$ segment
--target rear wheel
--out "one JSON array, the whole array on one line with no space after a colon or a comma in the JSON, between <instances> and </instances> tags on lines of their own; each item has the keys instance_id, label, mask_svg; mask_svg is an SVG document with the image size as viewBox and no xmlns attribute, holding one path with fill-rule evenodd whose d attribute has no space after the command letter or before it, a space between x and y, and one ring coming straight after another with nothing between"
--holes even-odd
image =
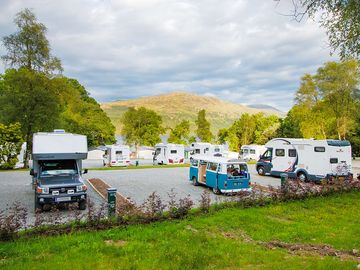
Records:
<instances>
[{"instance_id":1,"label":"rear wheel","mask_svg":"<svg viewBox=\"0 0 360 270\"><path fill-rule=\"evenodd\" d=\"M263 166L258 166L257 170L258 174L263 176L264 174L265 176L265 170Z\"/></svg>"},{"instance_id":2,"label":"rear wheel","mask_svg":"<svg viewBox=\"0 0 360 270\"><path fill-rule=\"evenodd\" d=\"M196 178L195 176L192 178L192 182L194 186L198 186L198 183Z\"/></svg>"},{"instance_id":3,"label":"rear wheel","mask_svg":"<svg viewBox=\"0 0 360 270\"><path fill-rule=\"evenodd\" d=\"M299 172L297 175L298 179L303 182L307 182L308 180L306 174L303 172Z\"/></svg>"}]
</instances>

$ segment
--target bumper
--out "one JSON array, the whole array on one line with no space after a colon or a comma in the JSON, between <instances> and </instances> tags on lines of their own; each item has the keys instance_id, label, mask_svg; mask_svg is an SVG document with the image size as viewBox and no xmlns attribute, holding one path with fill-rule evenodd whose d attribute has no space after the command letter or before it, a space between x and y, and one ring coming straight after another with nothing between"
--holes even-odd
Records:
<instances>
[{"instance_id":1,"label":"bumper","mask_svg":"<svg viewBox=\"0 0 360 270\"><path fill-rule=\"evenodd\" d=\"M36 196L36 199L39 204L56 204L60 203L77 202L86 200L87 196L86 192L80 192L82 193L70 194L63 194L55 196L50 194L44 195L45 194L40 194Z\"/></svg>"},{"instance_id":2,"label":"bumper","mask_svg":"<svg viewBox=\"0 0 360 270\"><path fill-rule=\"evenodd\" d=\"M238 189L220 189L221 193L230 193L245 192L251 192L252 190L252 188L242 188Z\"/></svg>"}]
</instances>

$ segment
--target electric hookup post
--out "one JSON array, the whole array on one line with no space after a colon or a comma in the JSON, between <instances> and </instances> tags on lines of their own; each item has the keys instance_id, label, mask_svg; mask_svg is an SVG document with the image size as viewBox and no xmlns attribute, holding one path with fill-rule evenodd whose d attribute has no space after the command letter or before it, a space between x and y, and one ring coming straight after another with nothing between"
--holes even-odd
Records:
<instances>
[{"instance_id":1,"label":"electric hookup post","mask_svg":"<svg viewBox=\"0 0 360 270\"><path fill-rule=\"evenodd\" d=\"M109 216L113 216L115 215L116 203L116 195L117 189L115 188L109 188L107 189L108 195L108 214Z\"/></svg>"},{"instance_id":2,"label":"electric hookup post","mask_svg":"<svg viewBox=\"0 0 360 270\"><path fill-rule=\"evenodd\" d=\"M288 179L288 175L286 173L282 173L281 175L280 173L281 183L281 187L283 188L285 184Z\"/></svg>"}]
</instances>

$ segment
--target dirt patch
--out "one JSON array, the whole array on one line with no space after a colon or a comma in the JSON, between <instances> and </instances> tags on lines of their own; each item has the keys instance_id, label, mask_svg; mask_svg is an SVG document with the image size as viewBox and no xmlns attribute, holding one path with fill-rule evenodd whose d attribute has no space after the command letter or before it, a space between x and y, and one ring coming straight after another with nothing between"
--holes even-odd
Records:
<instances>
[{"instance_id":1,"label":"dirt patch","mask_svg":"<svg viewBox=\"0 0 360 270\"><path fill-rule=\"evenodd\" d=\"M104 241L106 245L110 246L121 247L125 246L128 242L123 240L106 240Z\"/></svg>"}]
</instances>

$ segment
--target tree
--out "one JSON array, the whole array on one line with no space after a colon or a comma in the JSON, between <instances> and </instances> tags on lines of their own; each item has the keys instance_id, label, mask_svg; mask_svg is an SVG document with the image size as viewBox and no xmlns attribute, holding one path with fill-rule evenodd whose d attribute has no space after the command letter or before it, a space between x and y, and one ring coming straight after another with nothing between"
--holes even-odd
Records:
<instances>
[{"instance_id":1,"label":"tree","mask_svg":"<svg viewBox=\"0 0 360 270\"><path fill-rule=\"evenodd\" d=\"M59 97L60 95L55 86L53 80L49 79L45 74L24 68L20 68L19 70L11 69L6 70L5 74L0 77L0 121L6 124L16 123L20 123L23 136L27 144L26 154L25 155L24 166L28 167L28 160L32 145L32 133L40 131L51 131L58 126L59 122L60 113L62 109Z\"/></svg>"},{"instance_id":2,"label":"tree","mask_svg":"<svg viewBox=\"0 0 360 270\"><path fill-rule=\"evenodd\" d=\"M202 142L211 142L213 136L210 130L210 123L207 121L206 116L206 111L203 109L198 112L198 116L196 121L195 122L197 126L196 134Z\"/></svg>"},{"instance_id":3,"label":"tree","mask_svg":"<svg viewBox=\"0 0 360 270\"><path fill-rule=\"evenodd\" d=\"M319 17L317 16L320 12L320 25L325 28L329 39L329 42L333 52L339 49L341 58L344 59L351 57L360 58L360 5L359 0L294 0L294 16L299 22L306 13L312 18Z\"/></svg>"},{"instance_id":4,"label":"tree","mask_svg":"<svg viewBox=\"0 0 360 270\"><path fill-rule=\"evenodd\" d=\"M7 125L0 123L0 169L13 169L17 161L18 161L17 156L20 151L23 139L22 140L21 127L19 123Z\"/></svg>"},{"instance_id":5,"label":"tree","mask_svg":"<svg viewBox=\"0 0 360 270\"><path fill-rule=\"evenodd\" d=\"M170 131L170 135L168 139L169 144L170 143L183 144L189 143L188 142L190 130L190 122L187 120L183 120L182 122L177 125Z\"/></svg>"},{"instance_id":6,"label":"tree","mask_svg":"<svg viewBox=\"0 0 360 270\"><path fill-rule=\"evenodd\" d=\"M61 63L60 59L53 57L50 53L50 45L45 35L47 30L47 29L43 24L38 22L35 14L28 9L25 9L16 14L14 22L18 28L17 32L8 36L3 37L2 41L7 53L1 57L3 61L13 67L25 67L30 70L42 71L43 72L50 73L54 71L62 71Z\"/></svg>"},{"instance_id":7,"label":"tree","mask_svg":"<svg viewBox=\"0 0 360 270\"><path fill-rule=\"evenodd\" d=\"M229 134L229 130L225 128L221 128L223 129L219 129L217 135L218 143L221 144L225 144L228 138Z\"/></svg>"},{"instance_id":8,"label":"tree","mask_svg":"<svg viewBox=\"0 0 360 270\"><path fill-rule=\"evenodd\" d=\"M137 108L139 109L131 108L126 112L125 112L122 118L122 122L123 126L121 132L121 134L124 138L127 144L131 145L131 144L135 145L136 151L137 152L140 145L146 145L153 146L157 143L161 142L160 135L164 132L164 128L162 126L162 121L161 117L154 111L147 109L143 107Z\"/></svg>"}]
</instances>

